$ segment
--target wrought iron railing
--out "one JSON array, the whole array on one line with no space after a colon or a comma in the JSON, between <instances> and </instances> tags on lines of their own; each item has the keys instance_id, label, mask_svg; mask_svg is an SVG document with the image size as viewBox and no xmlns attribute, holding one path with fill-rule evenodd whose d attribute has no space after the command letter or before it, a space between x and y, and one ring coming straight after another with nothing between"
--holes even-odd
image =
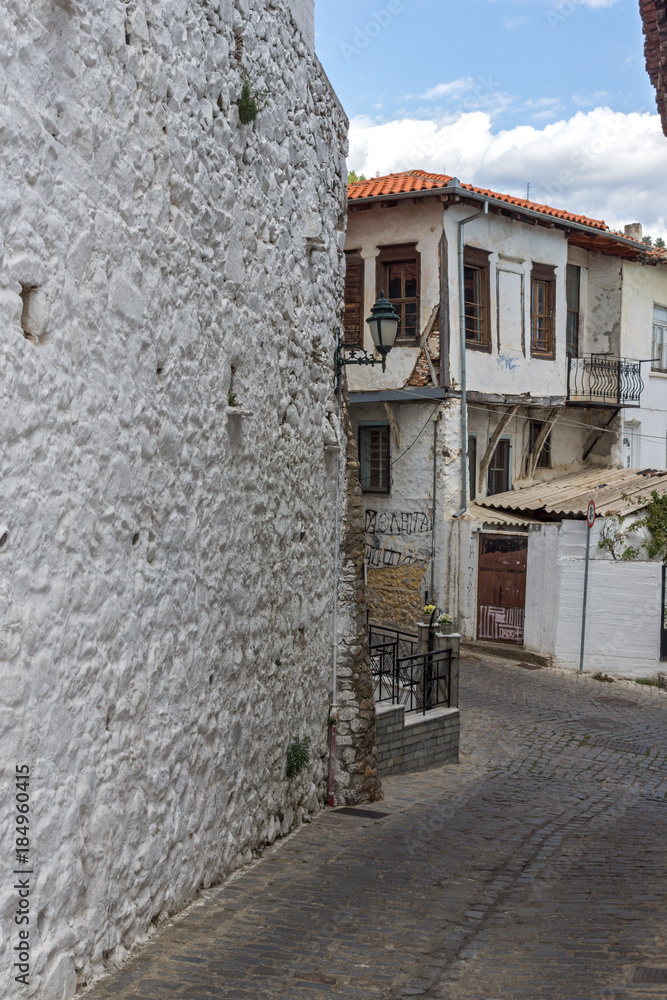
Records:
<instances>
[{"instance_id":1,"label":"wrought iron railing","mask_svg":"<svg viewBox=\"0 0 667 1000\"><path fill-rule=\"evenodd\" d=\"M376 703L390 702L395 705L403 705L406 713L425 713L436 708L450 706L451 666L452 650L437 651L398 657L398 639L371 645L371 663Z\"/></svg>"},{"instance_id":2,"label":"wrought iron railing","mask_svg":"<svg viewBox=\"0 0 667 1000\"><path fill-rule=\"evenodd\" d=\"M568 358L568 402L592 405L640 406L640 399L644 386L641 374L641 362L605 354L591 354Z\"/></svg>"},{"instance_id":3,"label":"wrought iron railing","mask_svg":"<svg viewBox=\"0 0 667 1000\"><path fill-rule=\"evenodd\" d=\"M375 625L371 623L369 626L369 642L371 646L392 642L397 644L397 659L411 655L417 651L418 645L418 640L416 635L412 633L383 626Z\"/></svg>"}]
</instances>

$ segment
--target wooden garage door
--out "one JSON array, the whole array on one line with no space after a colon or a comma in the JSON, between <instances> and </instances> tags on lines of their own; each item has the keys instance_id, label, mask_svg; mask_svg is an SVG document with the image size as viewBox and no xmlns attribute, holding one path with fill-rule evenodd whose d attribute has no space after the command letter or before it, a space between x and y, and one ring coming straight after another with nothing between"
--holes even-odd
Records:
<instances>
[{"instance_id":1,"label":"wooden garage door","mask_svg":"<svg viewBox=\"0 0 667 1000\"><path fill-rule=\"evenodd\" d=\"M527 537L497 534L481 534L480 539L478 577L478 614L477 637L482 640L522 645L524 637L527 549L528 541Z\"/></svg>"}]
</instances>

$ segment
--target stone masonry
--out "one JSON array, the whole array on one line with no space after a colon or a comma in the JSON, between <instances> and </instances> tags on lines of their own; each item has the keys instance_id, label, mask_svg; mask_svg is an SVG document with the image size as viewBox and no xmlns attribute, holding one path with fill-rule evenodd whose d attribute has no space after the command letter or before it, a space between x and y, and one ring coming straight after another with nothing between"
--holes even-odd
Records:
<instances>
[{"instance_id":1,"label":"stone masonry","mask_svg":"<svg viewBox=\"0 0 667 1000\"><path fill-rule=\"evenodd\" d=\"M117 964L160 923L319 808L325 792L327 712L331 696L336 419L333 389L333 335L342 299L347 121L312 50L312 0L232 0L7 0L0 9L0 135L0 354L2 377L0 472L0 752L3 786L0 832L5 869L0 892L0 996L66 1000L108 966ZM14 926L12 782L16 763L31 773L31 977L28 992L12 978ZM360 793L374 794L373 717L362 688L356 700L368 737L350 783ZM311 763L293 782L285 778L286 747L296 735L311 737ZM354 639L342 634L355 664L364 658ZM245 125L238 108L245 82L250 93Z\"/></svg>"}]
</instances>

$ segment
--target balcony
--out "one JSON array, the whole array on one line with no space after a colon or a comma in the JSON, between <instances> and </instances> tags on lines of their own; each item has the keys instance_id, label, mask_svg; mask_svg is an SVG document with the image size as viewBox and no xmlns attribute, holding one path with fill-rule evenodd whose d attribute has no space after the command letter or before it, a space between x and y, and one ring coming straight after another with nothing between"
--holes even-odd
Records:
<instances>
[{"instance_id":1,"label":"balcony","mask_svg":"<svg viewBox=\"0 0 667 1000\"><path fill-rule=\"evenodd\" d=\"M644 384L641 375L641 361L616 357L608 354L591 354L568 358L568 382L567 397L569 403L590 406L602 406L639 407Z\"/></svg>"}]
</instances>

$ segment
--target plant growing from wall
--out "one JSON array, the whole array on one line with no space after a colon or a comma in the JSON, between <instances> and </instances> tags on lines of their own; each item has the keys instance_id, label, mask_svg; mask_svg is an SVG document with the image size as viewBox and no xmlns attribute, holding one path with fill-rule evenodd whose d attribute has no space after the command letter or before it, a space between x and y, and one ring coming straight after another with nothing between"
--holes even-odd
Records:
<instances>
[{"instance_id":1,"label":"plant growing from wall","mask_svg":"<svg viewBox=\"0 0 667 1000\"><path fill-rule=\"evenodd\" d=\"M297 734L290 742L287 749L286 762L286 777L290 780L296 777L305 769L309 762L310 758L310 746L311 742L309 736L301 736Z\"/></svg>"},{"instance_id":2,"label":"plant growing from wall","mask_svg":"<svg viewBox=\"0 0 667 1000\"><path fill-rule=\"evenodd\" d=\"M635 530L636 522L624 530L623 525L625 518L621 515L612 515L606 517L603 525L601 538L598 543L599 548L608 552L614 560L625 561L636 559L640 554L640 548L629 545L628 533Z\"/></svg>"},{"instance_id":3,"label":"plant growing from wall","mask_svg":"<svg viewBox=\"0 0 667 1000\"><path fill-rule=\"evenodd\" d=\"M241 123L245 125L251 124L256 118L263 105L263 101L268 91L257 91L253 89L253 85L250 77L246 74L243 78L241 93L237 103Z\"/></svg>"}]
</instances>

